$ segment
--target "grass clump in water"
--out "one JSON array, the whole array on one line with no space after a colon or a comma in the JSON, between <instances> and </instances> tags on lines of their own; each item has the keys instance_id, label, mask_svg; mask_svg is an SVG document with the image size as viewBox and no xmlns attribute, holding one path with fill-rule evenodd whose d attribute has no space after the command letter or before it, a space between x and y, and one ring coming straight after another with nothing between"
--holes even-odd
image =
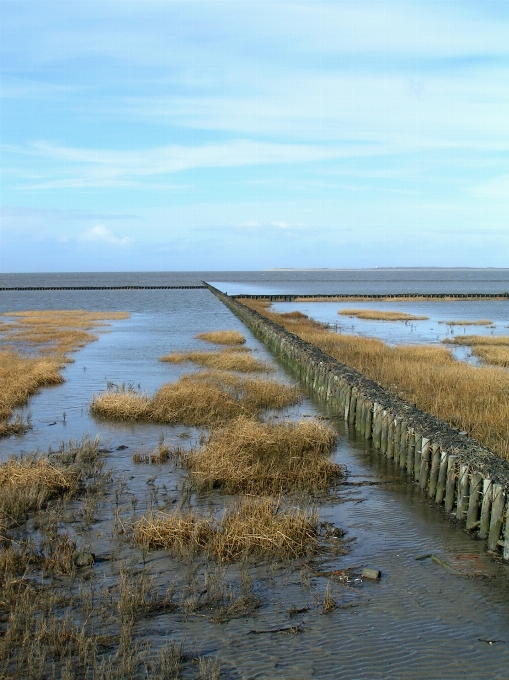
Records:
<instances>
[{"instance_id":1,"label":"grass clump in water","mask_svg":"<svg viewBox=\"0 0 509 680\"><path fill-rule=\"evenodd\" d=\"M472 325L485 326L489 326L493 324L492 320L486 319L480 320L455 320L447 321L446 324L450 326L460 325L463 326Z\"/></svg>"},{"instance_id":2,"label":"grass clump in water","mask_svg":"<svg viewBox=\"0 0 509 680\"><path fill-rule=\"evenodd\" d=\"M338 314L355 317L362 319L374 320L393 321L426 320L430 317L414 315L398 311L386 311L359 309L345 309L338 311Z\"/></svg>"},{"instance_id":3,"label":"grass clump in water","mask_svg":"<svg viewBox=\"0 0 509 680\"><path fill-rule=\"evenodd\" d=\"M220 519L200 516L191 511L176 510L170 514L147 514L135 526L135 540L146 549L162 548L181 558L200 555L225 563L246 559L272 557L287 560L316 554L319 549L318 513L314 510L304 510L297 508L284 508L279 499L256 499L246 498L226 509Z\"/></svg>"},{"instance_id":4,"label":"grass clump in water","mask_svg":"<svg viewBox=\"0 0 509 680\"><path fill-rule=\"evenodd\" d=\"M268 372L274 369L266 363L258 360L253 357L246 348L230 348L217 352L200 352L174 353L161 357L159 361L179 364L188 361L192 362L200 366L215 370L245 372Z\"/></svg>"},{"instance_id":5,"label":"grass clump in water","mask_svg":"<svg viewBox=\"0 0 509 680\"><path fill-rule=\"evenodd\" d=\"M259 495L271 495L296 492L325 493L342 475L342 468L325 457L333 450L338 437L333 429L316 422L299 422L265 423L245 418L241 418L220 429L214 430L201 450L191 452L183 463L191 470L191 484L200 491L216 488L227 494L241 493Z\"/></svg>"},{"instance_id":6,"label":"grass clump in water","mask_svg":"<svg viewBox=\"0 0 509 680\"><path fill-rule=\"evenodd\" d=\"M218 331L206 332L196 335L197 338L214 344L235 345L240 345L245 344L246 341L244 336L240 332L233 330L222 330Z\"/></svg>"},{"instance_id":7,"label":"grass clump in water","mask_svg":"<svg viewBox=\"0 0 509 680\"><path fill-rule=\"evenodd\" d=\"M135 420L192 426L208 426L241 416L254 416L263 410L281 408L297 403L301 397L298 387L284 385L275 381L258 378L250 379L228 373L208 371L201 373L184 375L176 382L163 385L152 398L130 390L110 390L94 397L90 408L93 415L116 420Z\"/></svg>"},{"instance_id":8,"label":"grass clump in water","mask_svg":"<svg viewBox=\"0 0 509 680\"><path fill-rule=\"evenodd\" d=\"M451 338L447 338L442 341L448 344L479 346L481 345L490 346L509 346L509 336L498 336L466 335L462 335Z\"/></svg>"}]
</instances>

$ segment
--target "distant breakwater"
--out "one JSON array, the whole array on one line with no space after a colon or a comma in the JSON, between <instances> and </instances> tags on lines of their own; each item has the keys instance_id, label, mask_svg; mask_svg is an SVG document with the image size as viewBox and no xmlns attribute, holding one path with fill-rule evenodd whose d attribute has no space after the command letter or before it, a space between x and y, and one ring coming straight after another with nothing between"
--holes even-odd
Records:
<instances>
[{"instance_id":1,"label":"distant breakwater","mask_svg":"<svg viewBox=\"0 0 509 680\"><path fill-rule=\"evenodd\" d=\"M381 385L342 363L238 301L235 297L226 295L211 285L206 284L210 291L220 300L306 385L322 399L365 439L370 440L377 451L393 461L419 485L420 489L470 532L487 542L487 548L492 551L502 550L504 559L509 560L509 465L488 449L447 423L384 389ZM271 300L271 296L242 296L260 298Z\"/></svg>"},{"instance_id":2,"label":"distant breakwater","mask_svg":"<svg viewBox=\"0 0 509 680\"><path fill-rule=\"evenodd\" d=\"M15 291L67 291L80 290L88 291L111 290L161 290L184 289L205 289L206 285L182 285L178 286L172 285L160 285L156 286L142 285L127 285L123 286L49 286L45 287L41 286L28 287L30 286L20 287L0 287L0 292Z\"/></svg>"},{"instance_id":3,"label":"distant breakwater","mask_svg":"<svg viewBox=\"0 0 509 680\"><path fill-rule=\"evenodd\" d=\"M368 301L375 300L391 300L432 299L455 300L474 300L483 299L504 300L509 299L509 292L502 293L405 293L383 294L305 294L237 294L229 296L234 299L242 298L247 299L261 299L273 302L291 302L296 300L317 299L329 300L333 301L364 300Z\"/></svg>"}]
</instances>

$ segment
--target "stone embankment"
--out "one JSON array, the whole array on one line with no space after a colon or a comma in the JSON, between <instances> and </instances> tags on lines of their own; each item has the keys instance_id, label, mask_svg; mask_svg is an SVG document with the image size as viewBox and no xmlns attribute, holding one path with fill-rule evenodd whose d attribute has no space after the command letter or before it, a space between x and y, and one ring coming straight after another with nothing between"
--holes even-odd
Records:
<instances>
[{"instance_id":1,"label":"stone embankment","mask_svg":"<svg viewBox=\"0 0 509 680\"><path fill-rule=\"evenodd\" d=\"M421 490L480 538L486 540L488 549L494 551L502 549L504 559L509 560L509 473L509 464L468 436L438 418L427 413L386 390L379 384L367 378L354 369L345 365L231 297L206 283L210 291L215 295L266 344L269 349L297 375L299 379L342 416L364 438L372 441L374 448L392 460L418 484Z\"/></svg>"}]
</instances>

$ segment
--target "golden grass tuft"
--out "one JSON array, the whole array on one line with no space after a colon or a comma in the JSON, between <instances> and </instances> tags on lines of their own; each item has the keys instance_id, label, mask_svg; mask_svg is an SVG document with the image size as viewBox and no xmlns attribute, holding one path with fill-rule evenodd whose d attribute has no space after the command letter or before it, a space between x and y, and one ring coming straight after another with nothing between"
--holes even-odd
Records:
<instances>
[{"instance_id":1,"label":"golden grass tuft","mask_svg":"<svg viewBox=\"0 0 509 680\"><path fill-rule=\"evenodd\" d=\"M492 320L486 319L477 320L476 321L470 320L451 320L446 322L447 325L452 326L459 325L464 326L473 325L484 326L488 326L492 324Z\"/></svg>"},{"instance_id":2,"label":"golden grass tuft","mask_svg":"<svg viewBox=\"0 0 509 680\"><path fill-rule=\"evenodd\" d=\"M253 416L266 409L282 408L297 403L301 397L298 387L284 385L275 381L260 378L250 379L229 373L208 371L200 373L184 375L176 382L163 385L152 398L129 390L108 391L94 397L90 408L93 415L114 420L136 420L193 426L208 426L241 416Z\"/></svg>"},{"instance_id":3,"label":"golden grass tuft","mask_svg":"<svg viewBox=\"0 0 509 680\"><path fill-rule=\"evenodd\" d=\"M240 332L233 330L222 330L218 331L200 333L196 336L197 338L214 344L237 345L241 345L246 342L245 337Z\"/></svg>"},{"instance_id":4,"label":"golden grass tuft","mask_svg":"<svg viewBox=\"0 0 509 680\"><path fill-rule=\"evenodd\" d=\"M206 443L200 450L190 452L184 463L191 471L192 485L200 491L216 488L227 494L275 495L300 491L311 493L325 493L342 475L341 467L327 459L336 444L337 436L333 429L316 422L299 422L265 423L245 418L241 418L222 428L214 430Z\"/></svg>"},{"instance_id":5,"label":"golden grass tuft","mask_svg":"<svg viewBox=\"0 0 509 680\"><path fill-rule=\"evenodd\" d=\"M0 515L14 520L26 513L41 508L50 498L76 492L79 485L79 478L75 469L57 466L43 456L30 455L19 459L10 459L0 465Z\"/></svg>"},{"instance_id":6,"label":"golden grass tuft","mask_svg":"<svg viewBox=\"0 0 509 680\"><path fill-rule=\"evenodd\" d=\"M275 370L269 364L255 359L246 348L230 348L217 352L200 352L174 353L161 357L159 361L164 362L177 363L177 364L189 361L201 366L216 370L244 372L267 372Z\"/></svg>"},{"instance_id":7,"label":"golden grass tuft","mask_svg":"<svg viewBox=\"0 0 509 680\"><path fill-rule=\"evenodd\" d=\"M384 387L424 410L448 422L453 426L463 430L503 458L509 459L509 373L503 368L483 366L477 367L455 360L449 350L443 347L429 346L402 346L392 347L379 340L330 332L306 320L288 323L284 318L257 305L255 300L244 299L244 303L345 364L351 366L369 378L378 382ZM453 340L463 344L467 335Z\"/></svg>"},{"instance_id":8,"label":"golden grass tuft","mask_svg":"<svg viewBox=\"0 0 509 680\"><path fill-rule=\"evenodd\" d=\"M495 365L496 366L509 367L509 346L495 345L497 346L479 345L475 345L472 349L472 353L487 364Z\"/></svg>"},{"instance_id":9,"label":"golden grass tuft","mask_svg":"<svg viewBox=\"0 0 509 680\"><path fill-rule=\"evenodd\" d=\"M430 317L414 315L398 311L386 311L357 309L344 309L337 312L338 314L365 319L373 320L394 321L425 320Z\"/></svg>"},{"instance_id":10,"label":"golden grass tuft","mask_svg":"<svg viewBox=\"0 0 509 680\"><path fill-rule=\"evenodd\" d=\"M442 341L447 344L481 346L479 345L494 346L509 346L509 336L498 336L466 335L462 335L451 338L447 338Z\"/></svg>"},{"instance_id":11,"label":"golden grass tuft","mask_svg":"<svg viewBox=\"0 0 509 680\"><path fill-rule=\"evenodd\" d=\"M59 372L61 364L57 359L25 357L13 352L0 352L0 420L5 420L10 417L13 408L23 404L42 386L55 385L62 383L63 379Z\"/></svg>"},{"instance_id":12,"label":"golden grass tuft","mask_svg":"<svg viewBox=\"0 0 509 680\"><path fill-rule=\"evenodd\" d=\"M220 519L200 516L192 511L185 512L179 509L169 514L148 514L138 521L134 529L135 540L146 549L164 549L181 558L199 554L223 563L252 558L274 557L286 560L314 555L319 551L318 528L318 515L316 511L294 508L284 509L280 500L247 498L226 509Z\"/></svg>"},{"instance_id":13,"label":"golden grass tuft","mask_svg":"<svg viewBox=\"0 0 509 680\"><path fill-rule=\"evenodd\" d=\"M286 319L290 319L296 320L305 319L309 318L307 317L309 316L297 310L291 312L281 313L281 316Z\"/></svg>"}]
</instances>

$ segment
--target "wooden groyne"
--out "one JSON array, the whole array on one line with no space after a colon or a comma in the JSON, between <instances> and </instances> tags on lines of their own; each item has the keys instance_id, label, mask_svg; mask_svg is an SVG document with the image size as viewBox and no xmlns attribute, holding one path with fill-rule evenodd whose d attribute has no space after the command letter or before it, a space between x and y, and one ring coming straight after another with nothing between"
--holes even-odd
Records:
<instances>
[{"instance_id":1,"label":"wooden groyne","mask_svg":"<svg viewBox=\"0 0 509 680\"><path fill-rule=\"evenodd\" d=\"M504 559L509 560L509 464L468 436L438 418L419 409L386 390L378 383L367 378L354 369L343 364L235 299L208 285L209 290L215 295L266 344L271 351L306 385L324 400L381 453L395 462L426 494L469 531L486 541L489 550L494 551L501 549Z\"/></svg>"},{"instance_id":2,"label":"wooden groyne","mask_svg":"<svg viewBox=\"0 0 509 680\"><path fill-rule=\"evenodd\" d=\"M237 294L229 296L235 299L241 298L244 299L261 299L273 302L292 302L296 300L318 299L323 300L339 301L358 300L356 301L387 300L431 299L440 300L476 300L480 299L509 300L509 292L502 293L405 293L383 294L322 294L318 293L312 294Z\"/></svg>"},{"instance_id":3,"label":"wooden groyne","mask_svg":"<svg viewBox=\"0 0 509 680\"><path fill-rule=\"evenodd\" d=\"M163 285L157 286L135 285L127 285L125 286L42 286L4 287L0 287L0 292L15 291L92 291L115 290L162 290L185 289L205 289L206 285L189 285L173 286Z\"/></svg>"}]
</instances>

